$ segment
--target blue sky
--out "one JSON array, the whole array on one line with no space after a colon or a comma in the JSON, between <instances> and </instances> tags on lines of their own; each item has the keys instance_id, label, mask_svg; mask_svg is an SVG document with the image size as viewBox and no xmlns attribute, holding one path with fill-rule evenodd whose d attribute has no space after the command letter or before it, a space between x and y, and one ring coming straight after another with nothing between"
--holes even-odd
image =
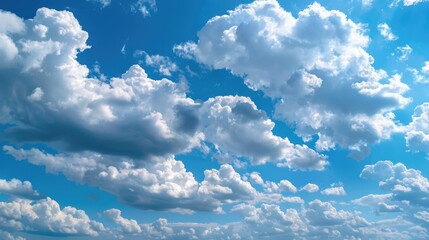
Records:
<instances>
[{"instance_id":1,"label":"blue sky","mask_svg":"<svg viewBox=\"0 0 429 240\"><path fill-rule=\"evenodd\" d=\"M343 1L221 0L125 0L3 1L0 5L0 150L0 239L358 239L429 239L429 186L427 157L429 153L429 105L427 87L429 81L428 20L429 3L424 0Z\"/></svg>"}]
</instances>

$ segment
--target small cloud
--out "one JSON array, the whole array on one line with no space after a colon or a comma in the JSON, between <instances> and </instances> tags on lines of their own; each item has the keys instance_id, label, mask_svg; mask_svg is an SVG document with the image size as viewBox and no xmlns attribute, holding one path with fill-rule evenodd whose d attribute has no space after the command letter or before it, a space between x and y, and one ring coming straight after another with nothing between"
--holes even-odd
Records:
<instances>
[{"instance_id":1,"label":"small cloud","mask_svg":"<svg viewBox=\"0 0 429 240\"><path fill-rule=\"evenodd\" d=\"M322 194L325 195L346 195L346 192L341 184L341 183L337 184L331 184L331 188L327 188L321 191Z\"/></svg>"},{"instance_id":2,"label":"small cloud","mask_svg":"<svg viewBox=\"0 0 429 240\"><path fill-rule=\"evenodd\" d=\"M399 56L398 60L403 61L409 60L408 59L409 56L412 52L413 50L408 44L402 47L397 47L397 49L401 55Z\"/></svg>"},{"instance_id":3,"label":"small cloud","mask_svg":"<svg viewBox=\"0 0 429 240\"><path fill-rule=\"evenodd\" d=\"M386 39L384 40L390 41L394 41L398 39L398 37L397 36L393 34L391 28L386 24L388 23L381 23L383 24L379 24L377 28L378 28L379 33Z\"/></svg>"},{"instance_id":4,"label":"small cloud","mask_svg":"<svg viewBox=\"0 0 429 240\"><path fill-rule=\"evenodd\" d=\"M121 49L121 53L124 55L126 55L126 44L124 44Z\"/></svg>"}]
</instances>

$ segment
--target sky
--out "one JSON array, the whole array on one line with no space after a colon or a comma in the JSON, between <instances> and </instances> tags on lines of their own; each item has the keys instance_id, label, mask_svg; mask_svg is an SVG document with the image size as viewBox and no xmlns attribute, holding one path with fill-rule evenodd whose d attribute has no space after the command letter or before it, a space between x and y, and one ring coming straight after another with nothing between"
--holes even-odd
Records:
<instances>
[{"instance_id":1,"label":"sky","mask_svg":"<svg viewBox=\"0 0 429 240\"><path fill-rule=\"evenodd\" d=\"M241 0L22 0L0 2L0 239L12 240L33 239L323 239L429 239L429 104L428 91L429 77L428 20L429 2L425 0L351 0L347 1L269 0L245 1Z\"/></svg>"}]
</instances>

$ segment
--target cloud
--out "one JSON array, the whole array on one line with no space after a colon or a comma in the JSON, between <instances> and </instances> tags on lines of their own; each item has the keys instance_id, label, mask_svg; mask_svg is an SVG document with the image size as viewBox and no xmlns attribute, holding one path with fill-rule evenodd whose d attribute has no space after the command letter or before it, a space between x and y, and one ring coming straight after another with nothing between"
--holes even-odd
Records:
<instances>
[{"instance_id":1,"label":"cloud","mask_svg":"<svg viewBox=\"0 0 429 240\"><path fill-rule=\"evenodd\" d=\"M275 125L266 115L263 111L259 110L256 106L249 98L235 96L214 97L204 102L200 110L200 115L203 116L201 125L207 141L214 144L225 154L249 158L252 164L259 165L268 162L275 162L279 166L285 166L293 169L310 170L323 170L328 163L325 156L317 153L305 145L297 145L293 144L286 138L282 138L274 135L272 131Z\"/></svg>"},{"instance_id":2,"label":"cloud","mask_svg":"<svg viewBox=\"0 0 429 240\"><path fill-rule=\"evenodd\" d=\"M101 4L102 8L109 6L111 4L111 0L86 0L90 2L94 2L100 4Z\"/></svg>"},{"instance_id":3,"label":"cloud","mask_svg":"<svg viewBox=\"0 0 429 240\"><path fill-rule=\"evenodd\" d=\"M101 232L105 231L103 224L92 220L88 217L84 211L68 206L61 209L57 202L48 197L48 198L35 201L25 200L15 200L11 202L0 202L0 228L15 232L25 232L35 234L55 236L98 236Z\"/></svg>"},{"instance_id":4,"label":"cloud","mask_svg":"<svg viewBox=\"0 0 429 240\"><path fill-rule=\"evenodd\" d=\"M413 50L408 44L402 47L397 47L397 51L401 54L400 55L398 58L399 61L404 61L408 60L408 58L412 52Z\"/></svg>"},{"instance_id":5,"label":"cloud","mask_svg":"<svg viewBox=\"0 0 429 240\"><path fill-rule=\"evenodd\" d=\"M392 7L396 6L401 2L403 2L403 5L409 7L407 6L411 6L416 5L420 3L429 2L426 0L395 0L391 3L390 7Z\"/></svg>"},{"instance_id":6,"label":"cloud","mask_svg":"<svg viewBox=\"0 0 429 240\"><path fill-rule=\"evenodd\" d=\"M141 14L145 17L150 17L152 12L156 12L157 10L156 0L136 0L135 2L131 4L131 11L136 12Z\"/></svg>"},{"instance_id":7,"label":"cloud","mask_svg":"<svg viewBox=\"0 0 429 240\"><path fill-rule=\"evenodd\" d=\"M309 192L309 193L313 193L319 191L319 186L315 184L311 183L307 183L306 185L301 188L301 192L303 190Z\"/></svg>"},{"instance_id":8,"label":"cloud","mask_svg":"<svg viewBox=\"0 0 429 240\"><path fill-rule=\"evenodd\" d=\"M408 68L407 70L412 73L415 82L418 83L429 83L429 61L425 61L424 65L420 70L413 68Z\"/></svg>"},{"instance_id":9,"label":"cloud","mask_svg":"<svg viewBox=\"0 0 429 240\"><path fill-rule=\"evenodd\" d=\"M351 212L335 208L331 203L315 200L303 206L301 210L293 209L283 209L279 206L274 204L262 204L259 206L242 203L234 206L231 211L241 217L241 221L223 224L213 223L191 223L181 222L175 223L163 218L151 223L140 224L143 236L148 239L251 239L255 238L262 239L266 238L273 239L392 239L425 239L427 236L425 229L417 226L401 217L373 222L370 222L363 218L359 212ZM425 220L425 212L416 215Z\"/></svg>"},{"instance_id":10,"label":"cloud","mask_svg":"<svg viewBox=\"0 0 429 240\"><path fill-rule=\"evenodd\" d=\"M0 230L0 238L6 240L26 240L26 239L20 236L16 237L14 236L10 233L9 232Z\"/></svg>"},{"instance_id":11,"label":"cloud","mask_svg":"<svg viewBox=\"0 0 429 240\"><path fill-rule=\"evenodd\" d=\"M323 170L327 164L326 157L317 153L305 145L295 145L286 138L277 137L271 132L275 124L248 98L236 96L215 97L205 102L199 103L186 96L186 87L167 79L157 80L150 79L144 70L138 65L133 65L120 77L114 77L107 81L97 66L95 70L100 79L88 77L89 69L77 61L77 54L87 48L86 42L88 35L70 12L40 8L32 21L24 21L9 13L4 13L4 18L16 21L16 26L24 25L31 31L18 35L10 35L10 32L21 31L20 27L3 27L0 33L7 37L19 48L17 55L9 62L15 66L0 70L0 77L5 77L0 94L0 123L9 124L4 133L7 139L18 143L29 142L40 142L45 143L61 151L72 152L83 152L88 151L113 156L133 158L135 162L167 158L175 154L185 153L197 147L204 141L214 145L218 156L227 155L249 159L252 164L263 164L271 160L281 166L303 170ZM146 55L149 65L165 64L166 58ZM45 29L42 34L39 29Z\"/></svg>"},{"instance_id":12,"label":"cloud","mask_svg":"<svg viewBox=\"0 0 429 240\"><path fill-rule=\"evenodd\" d=\"M201 183L197 182L191 172L187 171L183 163L171 157L157 162L145 162L138 166L134 165L131 159L119 159L92 153L66 154L50 154L44 153L37 149L26 150L5 146L3 149L18 160L27 159L31 164L45 166L47 171L54 174L62 173L70 180L80 183L85 183L102 189L117 196L120 202L137 208L158 210L197 211L222 211L221 206L226 203L249 200L271 201L267 198L257 199L257 192L248 181L243 180L241 176L228 164L221 165L220 169L205 170L204 179Z\"/></svg>"},{"instance_id":13,"label":"cloud","mask_svg":"<svg viewBox=\"0 0 429 240\"><path fill-rule=\"evenodd\" d=\"M395 75L389 78L384 70L377 70L372 65L374 59L365 50L369 41L363 25L354 23L343 12L327 10L316 2L299 13L297 19L285 10L274 0L244 4L222 16L217 16L208 21L204 27L198 32L198 43L190 42L173 47L178 56L189 57L214 69L226 69L235 75L243 77L247 86L254 90L261 90L266 95L276 100L276 116L295 126L297 134L305 140L309 140L313 137L318 136L316 147L320 150L327 150L338 146L355 150L367 149L367 146L390 138L393 133L400 131L392 116L391 111L402 108L412 101L402 95L409 87L401 82L400 75Z\"/></svg>"},{"instance_id":14,"label":"cloud","mask_svg":"<svg viewBox=\"0 0 429 240\"><path fill-rule=\"evenodd\" d=\"M392 195L393 194L370 194L354 200L353 199L352 203L363 206L369 206L374 208L374 212L378 215L379 215L391 212L400 212L404 210L397 205L391 203Z\"/></svg>"},{"instance_id":15,"label":"cloud","mask_svg":"<svg viewBox=\"0 0 429 240\"><path fill-rule=\"evenodd\" d=\"M412 116L412 120L407 127L406 135L405 133L406 144L409 149L414 152L421 152L429 154L429 125L428 127L429 119L429 103L426 102L416 107Z\"/></svg>"},{"instance_id":16,"label":"cloud","mask_svg":"<svg viewBox=\"0 0 429 240\"><path fill-rule=\"evenodd\" d=\"M368 7L372 6L373 2L373 0L361 0L362 4L364 7Z\"/></svg>"},{"instance_id":17,"label":"cloud","mask_svg":"<svg viewBox=\"0 0 429 240\"><path fill-rule=\"evenodd\" d=\"M4 27L0 35L7 37L19 48L16 56L10 59L10 67L0 70L0 77L9 79L2 82L1 97L2 123L14 125L3 133L10 139L20 142L44 142L57 147L62 150L71 151L90 150L113 155L129 156L135 158L147 158L186 151L199 143L201 135L186 129L181 129L181 121L185 120L181 109L192 108L195 104L192 99L187 98L181 86L166 79L160 80L151 80L142 68L137 65L132 66L121 78L114 78L106 83L94 78L88 78L89 69L76 61L77 53L87 48L86 42L88 35L81 27L71 12L40 8L33 20L25 22L18 18L14 20L17 26L25 25L28 30L25 34L9 36L9 32L19 30L19 28L8 29ZM44 26L48 31L41 35L35 30L35 26ZM10 13L5 13L3 18L10 18ZM193 117L188 112L187 117Z\"/></svg>"},{"instance_id":18,"label":"cloud","mask_svg":"<svg viewBox=\"0 0 429 240\"><path fill-rule=\"evenodd\" d=\"M121 230L121 232L128 234L130 234L141 233L142 231L136 220L123 218L121 215L121 211L117 209L110 209L105 211L104 210L103 215L110 221L111 221L120 226Z\"/></svg>"},{"instance_id":19,"label":"cloud","mask_svg":"<svg viewBox=\"0 0 429 240\"><path fill-rule=\"evenodd\" d=\"M388 23L382 23L378 25L377 28L381 36L382 36L388 41L393 41L398 39L398 37L393 34L391 28L386 24Z\"/></svg>"},{"instance_id":20,"label":"cloud","mask_svg":"<svg viewBox=\"0 0 429 240\"><path fill-rule=\"evenodd\" d=\"M134 54L135 57L144 57L144 63L148 66L155 68L161 74L165 76L171 76L173 72L175 72L179 70L176 64L173 62L167 57L156 54L157 55L150 55L148 54L144 51L137 50Z\"/></svg>"},{"instance_id":21,"label":"cloud","mask_svg":"<svg viewBox=\"0 0 429 240\"><path fill-rule=\"evenodd\" d=\"M327 195L346 195L346 191L344 190L343 186L337 186L337 184L333 184L332 183L331 188L327 188L321 191L322 194Z\"/></svg>"},{"instance_id":22,"label":"cloud","mask_svg":"<svg viewBox=\"0 0 429 240\"><path fill-rule=\"evenodd\" d=\"M422 175L420 171L413 169L408 169L404 164L400 163L395 164L390 161L380 161L372 165L366 165L360 176L365 179L371 179L379 182L380 188L384 190L392 193L391 199L400 202L407 202L407 205L415 207L429 207L429 182L427 178Z\"/></svg>"},{"instance_id":23,"label":"cloud","mask_svg":"<svg viewBox=\"0 0 429 240\"><path fill-rule=\"evenodd\" d=\"M0 179L0 193L4 193L10 195L14 197L26 199L35 200L42 198L42 197L37 191L33 190L31 182L27 181L21 181L17 179L12 179L9 181L2 179Z\"/></svg>"}]
</instances>

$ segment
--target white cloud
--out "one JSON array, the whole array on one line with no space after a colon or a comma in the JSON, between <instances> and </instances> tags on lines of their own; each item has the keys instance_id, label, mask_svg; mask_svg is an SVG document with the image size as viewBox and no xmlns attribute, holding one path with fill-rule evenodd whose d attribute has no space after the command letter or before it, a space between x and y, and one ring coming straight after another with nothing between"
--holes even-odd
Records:
<instances>
[{"instance_id":1,"label":"white cloud","mask_svg":"<svg viewBox=\"0 0 429 240\"><path fill-rule=\"evenodd\" d=\"M337 184L333 184L332 183L331 188L327 188L321 191L321 194L328 195L346 195L346 191L345 191L343 186L337 186Z\"/></svg>"},{"instance_id":2,"label":"white cloud","mask_svg":"<svg viewBox=\"0 0 429 240\"><path fill-rule=\"evenodd\" d=\"M157 11L157 9L156 0L136 0L135 2L131 4L131 9L134 13L135 12L142 14L144 17L148 17L152 15L150 14Z\"/></svg>"},{"instance_id":3,"label":"white cloud","mask_svg":"<svg viewBox=\"0 0 429 240\"><path fill-rule=\"evenodd\" d=\"M362 4L364 7L368 7L372 6L373 2L373 0L361 0Z\"/></svg>"},{"instance_id":4,"label":"white cloud","mask_svg":"<svg viewBox=\"0 0 429 240\"><path fill-rule=\"evenodd\" d=\"M381 188L392 193L391 199L400 202L407 202L407 206L420 207L425 207L429 206L429 182L427 178L421 175L420 171L413 169L408 169L404 164L400 163L395 164L390 161L380 161L375 164L365 166L360 176L365 179L372 179L378 181Z\"/></svg>"},{"instance_id":5,"label":"white cloud","mask_svg":"<svg viewBox=\"0 0 429 240\"><path fill-rule=\"evenodd\" d=\"M127 219L121 216L121 211L117 209L110 209L105 211L104 210L103 214L107 219L115 223L120 226L121 230L121 232L128 234L130 234L141 233L142 231L139 225L136 220L132 219Z\"/></svg>"},{"instance_id":6,"label":"white cloud","mask_svg":"<svg viewBox=\"0 0 429 240\"><path fill-rule=\"evenodd\" d=\"M111 0L88 0L86 1L94 2L100 4L101 4L102 8L109 6L111 4Z\"/></svg>"},{"instance_id":7,"label":"white cloud","mask_svg":"<svg viewBox=\"0 0 429 240\"><path fill-rule=\"evenodd\" d=\"M259 185L263 185L264 183L264 181L260 175L260 173L256 172L252 172L249 176L251 180L255 183Z\"/></svg>"},{"instance_id":8,"label":"white cloud","mask_svg":"<svg viewBox=\"0 0 429 240\"><path fill-rule=\"evenodd\" d=\"M136 50L134 54L135 57L140 58L138 57L142 57L145 59L142 62L148 66L155 68L161 74L165 76L171 76L173 72L175 72L179 70L176 64L170 60L170 58L156 54L157 55L150 55L145 52L146 51Z\"/></svg>"},{"instance_id":9,"label":"white cloud","mask_svg":"<svg viewBox=\"0 0 429 240\"><path fill-rule=\"evenodd\" d=\"M0 230L0 238L4 240L27 240L24 238L19 236L17 237L6 231L4 231Z\"/></svg>"},{"instance_id":10,"label":"white cloud","mask_svg":"<svg viewBox=\"0 0 429 240\"><path fill-rule=\"evenodd\" d=\"M202 118L202 126L206 139L226 154L249 158L252 164L263 164L267 162L272 162L277 163L277 166L285 166L293 169L310 170L323 170L327 164L326 157L317 153L305 145L297 145L293 144L286 138L282 138L274 135L272 131L274 127L274 123L266 116L265 112L259 110L249 98L234 96L221 97L211 98L204 103L200 110Z\"/></svg>"},{"instance_id":11,"label":"white cloud","mask_svg":"<svg viewBox=\"0 0 429 240\"><path fill-rule=\"evenodd\" d=\"M37 191L33 190L31 182L27 181L22 181L18 179L12 179L9 181L2 179L0 179L0 193L4 193L10 195L14 197L28 199L33 199L33 200L42 198L41 197L41 196Z\"/></svg>"},{"instance_id":12,"label":"white cloud","mask_svg":"<svg viewBox=\"0 0 429 240\"><path fill-rule=\"evenodd\" d=\"M391 41L393 41L398 39L398 37L393 34L391 28L386 24L388 23L382 23L377 26L377 28L378 30L382 37L383 36L386 40Z\"/></svg>"},{"instance_id":13,"label":"white cloud","mask_svg":"<svg viewBox=\"0 0 429 240\"><path fill-rule=\"evenodd\" d=\"M313 193L319 191L319 186L315 184L311 183L307 183L306 185L301 188L301 190L308 191L306 192Z\"/></svg>"},{"instance_id":14,"label":"white cloud","mask_svg":"<svg viewBox=\"0 0 429 240\"><path fill-rule=\"evenodd\" d=\"M393 1L390 5L390 7L398 6L399 3L402 2L404 6L411 6L416 5L420 3L428 2L428 0L393 0Z\"/></svg>"},{"instance_id":15,"label":"white cloud","mask_svg":"<svg viewBox=\"0 0 429 240\"><path fill-rule=\"evenodd\" d=\"M197 61L215 69L228 69L233 74L244 77L246 85L253 90L260 90L278 102L276 106L276 116L296 126L296 133L306 140L318 135L317 146L319 150L326 150L337 145L354 150L366 150L368 145L390 138L392 134L399 131L390 112L406 106L411 100L402 95L409 87L401 82L399 74L389 79L385 71L375 69L372 65L374 59L365 50L369 41L363 26L352 21L339 11L328 11L316 2L300 12L296 18L286 11L274 0L256 1L250 4L242 5L222 16L213 17L199 32L197 44L190 42L173 47L178 56L192 57Z\"/></svg>"},{"instance_id":16,"label":"white cloud","mask_svg":"<svg viewBox=\"0 0 429 240\"><path fill-rule=\"evenodd\" d=\"M402 47L397 47L398 52L399 50L400 56L399 55L398 60L403 61L409 60L408 59L409 56L412 52L413 50L408 44Z\"/></svg>"},{"instance_id":17,"label":"white cloud","mask_svg":"<svg viewBox=\"0 0 429 240\"><path fill-rule=\"evenodd\" d=\"M205 170L204 179L201 183L197 182L191 172L187 171L183 163L171 157L153 162L142 162L138 167L129 159L120 159L92 153L66 154L59 154L55 155L44 153L37 149L26 150L5 146L4 150L18 160L26 159L32 164L44 166L49 173L62 173L70 180L98 187L117 196L121 202L134 207L146 209L188 211L221 211L222 204L239 201L272 201L268 198L257 199L257 192L248 181L243 180L241 176L228 164L221 165L220 169Z\"/></svg>"},{"instance_id":18,"label":"white cloud","mask_svg":"<svg viewBox=\"0 0 429 240\"><path fill-rule=\"evenodd\" d=\"M167 79L157 80L150 79L144 70L138 65L133 65L119 78L106 79L97 63L93 70L100 79L88 77L89 69L76 60L78 53L86 49L87 32L83 31L71 12L51 10L43 7L37 11L35 18L31 21L23 21L12 14L0 15L6 19L11 18L30 29L34 26L45 26L43 35L31 33L9 36L9 32L18 31L20 27L10 28L3 27L3 34L20 47L17 57L9 61L15 66L0 72L0 77L6 74L13 74L2 85L0 92L1 123L11 124L5 131L5 137L18 142L41 142L46 143L62 151L87 151L116 156L133 158L137 162L166 157L175 154L187 152L196 147L200 147L203 140L216 146L216 151L221 154L247 158L254 164L262 164L269 161L294 169L309 170L323 170L327 164L326 157L317 153L305 145L295 145L286 138L277 137L271 132L275 124L248 98L236 96L216 97L200 104L186 96L186 87ZM149 64L165 63L166 58L146 55ZM164 72L165 74L171 73L172 69ZM17 92L10 89L20 88Z\"/></svg>"},{"instance_id":19,"label":"white cloud","mask_svg":"<svg viewBox=\"0 0 429 240\"><path fill-rule=\"evenodd\" d=\"M429 103L425 102L415 108L414 113L412 116L412 120L406 128L407 130L405 136L407 146L411 151L416 152L422 152L428 155L429 153Z\"/></svg>"},{"instance_id":20,"label":"white cloud","mask_svg":"<svg viewBox=\"0 0 429 240\"><path fill-rule=\"evenodd\" d=\"M0 202L0 228L15 232L27 232L33 234L67 236L98 236L100 233L105 231L103 224L92 220L88 217L84 211L68 206L61 209L58 203L50 198L36 200L38 201L22 200L17 200L10 202Z\"/></svg>"},{"instance_id":21,"label":"white cloud","mask_svg":"<svg viewBox=\"0 0 429 240\"><path fill-rule=\"evenodd\" d=\"M41 141L63 150L90 150L113 155L124 155L136 158L146 158L187 151L198 144L202 134L195 132L198 121L193 122L195 126L187 126L187 130L182 128L184 124L190 124L189 118L198 118L186 109L196 107L194 101L186 97L185 90L182 86L166 79L158 80L151 80L142 68L137 65L132 66L121 78L113 78L106 82L87 77L90 69L76 61L77 53L87 48L86 42L88 35L81 27L71 12L40 8L33 20L25 22L9 13L2 13L1 18L18 20L17 26L25 25L28 31L22 34L10 35L10 32L19 31L20 27L0 27L0 35L5 36L19 48L16 56L8 60L11 67L0 71L0 77L10 74L7 81L3 81L0 95L2 114L1 123L9 123L14 125L5 131L5 135L17 141ZM33 26L46 26L47 32L42 36L33 32ZM16 97L10 97L16 87ZM103 76L99 70L98 76ZM9 59L1 56L0 59Z\"/></svg>"},{"instance_id":22,"label":"white cloud","mask_svg":"<svg viewBox=\"0 0 429 240\"><path fill-rule=\"evenodd\" d=\"M233 207L231 211L242 216L242 221L224 224L208 223L204 224L194 223L171 223L165 219L161 219L149 224L141 224L144 236L149 239L257 239L322 239L424 239L428 236L423 228L416 228L415 224L405 220L401 217L375 222L370 222L364 219L359 212L352 212L336 209L331 203L315 200L306 205L299 211L295 209L287 209L283 210L280 206L272 204L263 204L258 207L254 205L244 204L239 204Z\"/></svg>"}]
</instances>

